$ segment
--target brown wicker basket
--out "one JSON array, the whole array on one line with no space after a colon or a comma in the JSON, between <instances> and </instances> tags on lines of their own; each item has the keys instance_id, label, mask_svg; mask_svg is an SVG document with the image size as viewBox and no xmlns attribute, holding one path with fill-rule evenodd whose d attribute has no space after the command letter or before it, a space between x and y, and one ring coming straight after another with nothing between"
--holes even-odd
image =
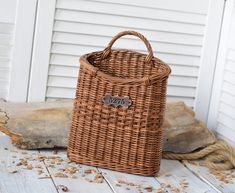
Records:
<instances>
[{"instance_id":1,"label":"brown wicker basket","mask_svg":"<svg viewBox=\"0 0 235 193\"><path fill-rule=\"evenodd\" d=\"M102 51L95 52L84 55L80 59L80 73L76 93L76 98L74 104L74 108L68 148L68 156L71 161L102 167L114 170L143 175L148 176L153 176L159 171L162 145L162 126L164 114L167 79L171 71L168 65L159 59L154 57L151 46L144 36L134 31L125 31L115 35L107 47ZM119 49L111 49L114 42L123 35L133 35L138 37L146 44L148 51L148 55L143 54L129 50Z\"/></svg>"}]
</instances>

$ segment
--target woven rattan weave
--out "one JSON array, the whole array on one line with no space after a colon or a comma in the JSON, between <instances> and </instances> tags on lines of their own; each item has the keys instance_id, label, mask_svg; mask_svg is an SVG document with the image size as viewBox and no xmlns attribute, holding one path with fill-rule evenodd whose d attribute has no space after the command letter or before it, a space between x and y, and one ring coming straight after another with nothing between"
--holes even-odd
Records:
<instances>
[{"instance_id":1,"label":"woven rattan weave","mask_svg":"<svg viewBox=\"0 0 235 193\"><path fill-rule=\"evenodd\" d=\"M171 71L168 65L159 59L154 57L152 49L149 43L144 36L139 33L132 31L124 31L115 36L104 50L91 53L84 55L80 58L80 70L77 87L71 128L70 133L68 149L68 158L73 161L90 165L102 167L114 170L143 175L148 176L154 176L159 170L161 157L162 141L162 127L165 105L167 79ZM148 54L142 54L131 50L117 49L111 49L114 42L123 35L133 35L139 37L145 44L148 50Z\"/></svg>"}]
</instances>

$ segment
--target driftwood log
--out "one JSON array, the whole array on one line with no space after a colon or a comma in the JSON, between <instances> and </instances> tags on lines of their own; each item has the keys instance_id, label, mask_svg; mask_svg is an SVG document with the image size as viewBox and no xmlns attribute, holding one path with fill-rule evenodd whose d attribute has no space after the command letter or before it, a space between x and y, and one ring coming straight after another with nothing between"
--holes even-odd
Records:
<instances>
[{"instance_id":1,"label":"driftwood log","mask_svg":"<svg viewBox=\"0 0 235 193\"><path fill-rule=\"evenodd\" d=\"M62 147L66 148L68 141L68 135L71 122L71 116L73 105L73 100L68 100L66 101L55 101L36 103L18 103L0 102L0 130L11 137L13 144L20 148L25 149L47 148ZM208 129L207 129L203 123L195 119L193 111L182 102L169 102L166 107L165 120L163 126L164 131L163 150L164 151L179 153L191 152L199 148L207 146L214 143L216 139L213 133Z\"/></svg>"}]
</instances>

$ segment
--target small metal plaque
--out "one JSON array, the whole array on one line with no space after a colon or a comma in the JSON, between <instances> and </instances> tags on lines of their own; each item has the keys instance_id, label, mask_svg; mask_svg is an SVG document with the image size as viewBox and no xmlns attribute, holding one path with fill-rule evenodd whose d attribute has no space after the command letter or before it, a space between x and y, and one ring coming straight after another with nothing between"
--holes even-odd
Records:
<instances>
[{"instance_id":1,"label":"small metal plaque","mask_svg":"<svg viewBox=\"0 0 235 193\"><path fill-rule=\"evenodd\" d=\"M118 96L113 96L110 94L106 94L103 98L103 100L104 104L108 105L112 105L116 107L120 106L124 108L128 108L130 107L132 103L131 99L127 96L122 97Z\"/></svg>"}]
</instances>

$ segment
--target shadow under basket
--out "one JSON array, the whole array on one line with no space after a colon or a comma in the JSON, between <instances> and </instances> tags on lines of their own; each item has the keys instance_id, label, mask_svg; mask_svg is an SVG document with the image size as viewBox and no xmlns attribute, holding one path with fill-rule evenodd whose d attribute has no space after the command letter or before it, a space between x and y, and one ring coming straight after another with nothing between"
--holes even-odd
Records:
<instances>
[{"instance_id":1,"label":"shadow under basket","mask_svg":"<svg viewBox=\"0 0 235 193\"><path fill-rule=\"evenodd\" d=\"M165 106L167 80L171 71L168 65L159 59L154 57L151 46L144 36L134 31L125 31L114 36L108 46L102 51L95 52L84 55L80 58L80 68L73 114L68 147L68 156L70 160L84 164L106 168L119 171L147 176L153 176L159 171L162 149L162 128ZM114 42L123 35L133 35L139 37L145 44L148 50L148 54L142 54L131 50L117 49L111 49Z\"/></svg>"}]
</instances>

